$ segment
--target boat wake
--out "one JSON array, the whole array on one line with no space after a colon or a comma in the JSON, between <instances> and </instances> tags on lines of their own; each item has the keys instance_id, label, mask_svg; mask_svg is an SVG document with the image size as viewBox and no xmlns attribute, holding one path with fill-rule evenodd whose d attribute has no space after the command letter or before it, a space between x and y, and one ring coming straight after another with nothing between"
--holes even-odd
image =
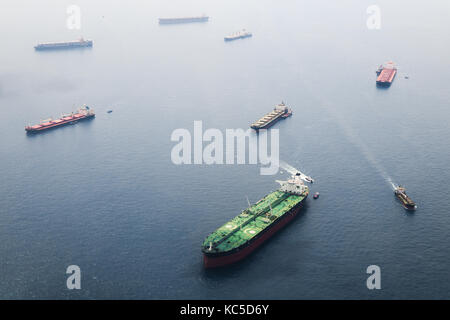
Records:
<instances>
[{"instance_id":1,"label":"boat wake","mask_svg":"<svg viewBox=\"0 0 450 320\"><path fill-rule=\"evenodd\" d=\"M364 142L351 126L350 127L344 117L333 108L327 108L327 112L333 117L348 139L355 147L359 149L364 157L372 166L382 177L386 182L389 186L395 188L395 185L390 177L382 165L378 161L375 157L370 149ZM323 99L319 100L323 102ZM324 101L326 103L328 101Z\"/></svg>"},{"instance_id":2,"label":"boat wake","mask_svg":"<svg viewBox=\"0 0 450 320\"><path fill-rule=\"evenodd\" d=\"M301 78L300 79L303 83L303 88L309 91L313 97L314 95L318 102L323 105L323 109L332 116L352 144L357 147L365 158L382 177L386 182L395 191L396 185L388 174L384 168L377 160L369 148L360 137L358 133L350 126L343 115L335 110L340 110L334 104L334 102L328 99L324 98L322 93L312 89L311 85L306 81ZM325 107L330 106L332 107Z\"/></svg>"},{"instance_id":3,"label":"boat wake","mask_svg":"<svg viewBox=\"0 0 450 320\"><path fill-rule=\"evenodd\" d=\"M394 183L390 177L388 177L388 181L391 186L392 190L395 191L398 187L398 185Z\"/></svg>"},{"instance_id":4,"label":"boat wake","mask_svg":"<svg viewBox=\"0 0 450 320\"><path fill-rule=\"evenodd\" d=\"M342 119L339 119L339 123L341 127L344 131L349 140L359 149L365 158L382 177L390 187L392 187L395 191L396 186L392 179L383 166L380 164L371 151L367 146L361 139L354 131L354 130L347 125ZM340 118L339 116L336 117Z\"/></svg>"},{"instance_id":5,"label":"boat wake","mask_svg":"<svg viewBox=\"0 0 450 320\"><path fill-rule=\"evenodd\" d=\"M292 175L297 175L304 181L311 183L315 182L313 181L315 180L303 173L299 170L290 165L284 161L280 160L279 165L284 170Z\"/></svg>"}]
</instances>

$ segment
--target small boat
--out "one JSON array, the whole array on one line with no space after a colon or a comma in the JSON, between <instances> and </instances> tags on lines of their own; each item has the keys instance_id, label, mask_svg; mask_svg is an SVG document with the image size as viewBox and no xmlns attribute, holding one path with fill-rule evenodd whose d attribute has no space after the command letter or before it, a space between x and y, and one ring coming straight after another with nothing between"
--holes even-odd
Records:
<instances>
[{"instance_id":1,"label":"small boat","mask_svg":"<svg viewBox=\"0 0 450 320\"><path fill-rule=\"evenodd\" d=\"M318 193L317 191L313 196L314 199L318 199L320 195L319 191Z\"/></svg>"},{"instance_id":2,"label":"small boat","mask_svg":"<svg viewBox=\"0 0 450 320\"><path fill-rule=\"evenodd\" d=\"M395 188L394 193L397 198L401 201L403 207L408 210L414 210L418 207L417 206L414 201L412 201L410 197L406 194L405 188L401 186L399 186Z\"/></svg>"},{"instance_id":3,"label":"small boat","mask_svg":"<svg viewBox=\"0 0 450 320\"><path fill-rule=\"evenodd\" d=\"M107 113L112 113L114 111L112 110L108 110Z\"/></svg>"},{"instance_id":4,"label":"small boat","mask_svg":"<svg viewBox=\"0 0 450 320\"><path fill-rule=\"evenodd\" d=\"M307 175L304 179L308 182L312 184L313 182L314 184L314 180L310 177L307 177Z\"/></svg>"}]
</instances>

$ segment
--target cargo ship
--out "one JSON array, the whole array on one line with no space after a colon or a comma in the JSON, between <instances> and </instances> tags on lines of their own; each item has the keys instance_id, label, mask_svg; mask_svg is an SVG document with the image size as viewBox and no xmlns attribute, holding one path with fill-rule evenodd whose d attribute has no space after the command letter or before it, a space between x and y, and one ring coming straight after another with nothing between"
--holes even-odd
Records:
<instances>
[{"instance_id":1,"label":"cargo ship","mask_svg":"<svg viewBox=\"0 0 450 320\"><path fill-rule=\"evenodd\" d=\"M405 190L405 188L401 186L399 186L395 188L394 193L396 196L401 202L404 208L408 210L414 210L418 207L417 206L414 201L412 201L406 193Z\"/></svg>"},{"instance_id":2,"label":"cargo ship","mask_svg":"<svg viewBox=\"0 0 450 320\"><path fill-rule=\"evenodd\" d=\"M225 266L234 263L243 259L271 237L284 226L294 219L302 207L309 193L309 189L303 182L300 173L298 173L285 181L276 181L281 184L279 189L267 195L256 203L244 210L237 216L207 236L202 245L203 259L204 268L211 268Z\"/></svg>"},{"instance_id":3,"label":"cargo ship","mask_svg":"<svg viewBox=\"0 0 450 320\"><path fill-rule=\"evenodd\" d=\"M249 32L244 29L242 31L236 32L230 35L224 37L224 40L227 41L231 41L235 40L240 39L251 37L252 37L252 33Z\"/></svg>"},{"instance_id":4,"label":"cargo ship","mask_svg":"<svg viewBox=\"0 0 450 320\"><path fill-rule=\"evenodd\" d=\"M209 19L209 17L205 15L201 15L203 16L185 17L163 18L159 18L159 24L175 24L188 23L203 22L207 22Z\"/></svg>"},{"instance_id":5,"label":"cargo ship","mask_svg":"<svg viewBox=\"0 0 450 320\"><path fill-rule=\"evenodd\" d=\"M62 49L74 48L85 47L92 47L94 41L90 40L85 40L82 38L80 39L75 41L63 42L43 43L41 43L35 46L35 50L43 50Z\"/></svg>"},{"instance_id":6,"label":"cargo ship","mask_svg":"<svg viewBox=\"0 0 450 320\"><path fill-rule=\"evenodd\" d=\"M54 120L51 118L42 121L38 124L30 126L26 126L25 129L27 133L38 133L46 130L64 126L64 125L77 123L79 121L87 119L91 119L95 116L95 112L87 106L83 106L76 111L69 114L63 114L61 118Z\"/></svg>"},{"instance_id":7,"label":"cargo ship","mask_svg":"<svg viewBox=\"0 0 450 320\"><path fill-rule=\"evenodd\" d=\"M397 68L395 67L394 63L391 61L384 65L380 65L380 66L376 72L377 74L376 84L379 86L385 87L389 87L392 83L394 79L397 72Z\"/></svg>"},{"instance_id":8,"label":"cargo ship","mask_svg":"<svg viewBox=\"0 0 450 320\"><path fill-rule=\"evenodd\" d=\"M250 125L251 128L257 130L261 129L265 129L271 126L280 120L291 116L292 114L292 110L285 105L284 102L282 102L276 106L275 107L273 111L267 114L261 118L257 121Z\"/></svg>"}]
</instances>

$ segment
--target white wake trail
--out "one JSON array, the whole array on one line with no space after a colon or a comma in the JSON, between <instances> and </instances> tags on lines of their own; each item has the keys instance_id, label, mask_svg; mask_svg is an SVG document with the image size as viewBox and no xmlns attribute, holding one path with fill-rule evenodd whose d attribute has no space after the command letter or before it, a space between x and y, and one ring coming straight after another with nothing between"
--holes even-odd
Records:
<instances>
[{"instance_id":1,"label":"white wake trail","mask_svg":"<svg viewBox=\"0 0 450 320\"><path fill-rule=\"evenodd\" d=\"M389 186L395 189L396 185L388 174L384 168L377 160L371 151L354 130L354 129L350 127L345 119L342 114L335 110L338 110L329 99L324 98L322 94L311 90L311 85L307 82L303 81L303 88L307 89L322 105L327 106L325 105L332 106L325 109L329 114L333 117L344 132L350 142L354 144L361 152L365 158L375 169L379 173Z\"/></svg>"},{"instance_id":2,"label":"white wake trail","mask_svg":"<svg viewBox=\"0 0 450 320\"><path fill-rule=\"evenodd\" d=\"M280 160L279 162L279 166L292 175L296 175L299 174L301 179L307 182L312 183L315 181L309 176L308 176L299 170L288 164L287 162Z\"/></svg>"}]
</instances>

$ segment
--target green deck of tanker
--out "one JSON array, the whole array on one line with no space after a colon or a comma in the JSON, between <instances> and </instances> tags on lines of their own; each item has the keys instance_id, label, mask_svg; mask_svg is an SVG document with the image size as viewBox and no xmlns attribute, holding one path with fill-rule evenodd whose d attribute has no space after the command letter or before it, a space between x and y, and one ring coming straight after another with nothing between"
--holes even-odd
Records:
<instances>
[{"instance_id":1,"label":"green deck of tanker","mask_svg":"<svg viewBox=\"0 0 450 320\"><path fill-rule=\"evenodd\" d=\"M302 201L304 200L308 192L307 188L303 195L295 195L282 192L277 190L269 194L262 199L222 226L208 236L205 240L202 247L204 252L213 253L227 252L236 248L244 244L248 241L255 237L266 228L273 224L286 213Z\"/></svg>"}]
</instances>

